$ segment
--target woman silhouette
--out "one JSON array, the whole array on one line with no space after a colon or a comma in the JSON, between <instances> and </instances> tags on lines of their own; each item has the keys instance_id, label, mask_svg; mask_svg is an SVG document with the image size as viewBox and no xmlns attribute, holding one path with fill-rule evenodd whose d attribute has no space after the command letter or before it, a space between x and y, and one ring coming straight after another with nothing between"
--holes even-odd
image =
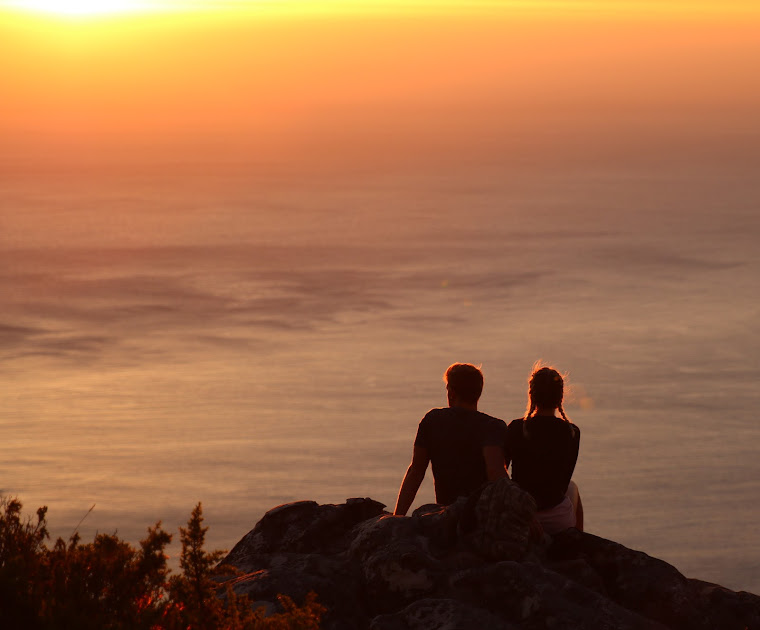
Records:
<instances>
[{"instance_id":1,"label":"woman silhouette","mask_svg":"<svg viewBox=\"0 0 760 630\"><path fill-rule=\"evenodd\" d=\"M553 534L571 527L583 530L583 510L576 484L571 479L579 453L580 429L568 419L563 409L564 382L562 376L553 368L536 364L529 380L528 405L525 417L514 420L508 425L505 441L505 458L507 467L512 466L511 478L534 497L538 509L537 518L546 533Z\"/></svg>"}]
</instances>

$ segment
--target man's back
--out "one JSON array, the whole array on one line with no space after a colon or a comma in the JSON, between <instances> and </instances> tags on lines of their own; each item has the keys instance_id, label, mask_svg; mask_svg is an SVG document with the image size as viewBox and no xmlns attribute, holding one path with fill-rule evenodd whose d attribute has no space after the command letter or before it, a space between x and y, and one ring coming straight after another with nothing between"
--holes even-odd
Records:
<instances>
[{"instance_id":1,"label":"man's back","mask_svg":"<svg viewBox=\"0 0 760 630\"><path fill-rule=\"evenodd\" d=\"M504 422L477 411L478 402L483 388L483 374L477 366L465 363L456 363L449 366L444 376L449 407L430 410L420 423L414 445L412 460L404 476L394 510L395 515L404 516L412 504L429 465L432 461L437 503L447 505L452 503L460 496L469 496L487 481L493 481L507 476L503 448L506 426Z\"/></svg>"},{"instance_id":2,"label":"man's back","mask_svg":"<svg viewBox=\"0 0 760 630\"><path fill-rule=\"evenodd\" d=\"M415 446L425 448L431 461L435 484L436 502L443 505L450 505L460 496L468 496L488 480L486 465L482 448L490 446L502 446L507 426L503 421L478 411L455 406L444 408L434 409L427 413L420 423L415 441Z\"/></svg>"}]
</instances>

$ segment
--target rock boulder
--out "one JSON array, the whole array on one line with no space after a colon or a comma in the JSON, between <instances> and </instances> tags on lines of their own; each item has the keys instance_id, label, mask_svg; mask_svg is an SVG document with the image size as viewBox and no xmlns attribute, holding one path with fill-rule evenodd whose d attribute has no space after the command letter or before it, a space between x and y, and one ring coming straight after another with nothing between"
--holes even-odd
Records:
<instances>
[{"instance_id":1,"label":"rock boulder","mask_svg":"<svg viewBox=\"0 0 760 630\"><path fill-rule=\"evenodd\" d=\"M760 630L760 597L685 577L669 564L606 539L572 529L552 537L531 541L530 526L536 508L532 500L509 480L499 480L468 500L462 499L448 507L427 504L408 517L396 517L383 510L385 506L369 498L351 499L340 505L321 505L309 500L272 508L222 561L243 573L235 578L235 591L248 594L258 605L276 611L276 594L283 593L300 603L309 591L317 592L319 602L328 609L322 624L328 630L730 630Z\"/></svg>"}]
</instances>

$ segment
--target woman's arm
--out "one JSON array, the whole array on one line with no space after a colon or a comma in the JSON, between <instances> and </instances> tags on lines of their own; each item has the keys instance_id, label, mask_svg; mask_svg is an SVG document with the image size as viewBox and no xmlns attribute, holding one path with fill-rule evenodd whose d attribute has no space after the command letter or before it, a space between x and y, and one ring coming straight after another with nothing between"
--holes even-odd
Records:
<instances>
[{"instance_id":1,"label":"woman's arm","mask_svg":"<svg viewBox=\"0 0 760 630\"><path fill-rule=\"evenodd\" d=\"M483 454L486 466L487 481L491 482L501 478L508 477L505 461L504 452L502 446L483 446Z\"/></svg>"}]
</instances>

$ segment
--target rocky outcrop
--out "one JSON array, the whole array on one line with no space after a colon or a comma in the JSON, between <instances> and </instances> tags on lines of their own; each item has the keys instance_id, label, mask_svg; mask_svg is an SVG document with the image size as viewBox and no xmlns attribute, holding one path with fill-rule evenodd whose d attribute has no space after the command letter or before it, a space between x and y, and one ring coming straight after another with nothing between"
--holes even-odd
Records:
<instances>
[{"instance_id":1,"label":"rocky outcrop","mask_svg":"<svg viewBox=\"0 0 760 630\"><path fill-rule=\"evenodd\" d=\"M341 505L321 505L307 500L271 509L222 561L243 573L235 578L235 592L248 594L257 605L276 610L276 595L283 592L299 603L312 590L327 610L322 627L334 630L549 630L760 630L760 596L728 590L716 585L683 577L672 565L608 540L575 530L539 539L531 538L531 525L535 508L531 498L508 480L500 480L467 500L463 499L446 508L432 504L420 508L410 517L396 517L383 510L385 506L371 499L350 499Z\"/></svg>"}]
</instances>

